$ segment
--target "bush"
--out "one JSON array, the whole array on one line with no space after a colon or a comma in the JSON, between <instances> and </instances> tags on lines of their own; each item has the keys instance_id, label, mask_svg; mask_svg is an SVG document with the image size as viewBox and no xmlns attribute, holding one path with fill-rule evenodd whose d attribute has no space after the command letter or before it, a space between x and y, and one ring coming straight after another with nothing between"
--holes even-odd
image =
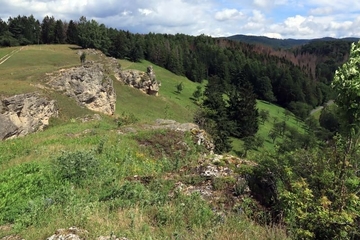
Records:
<instances>
[{"instance_id":1,"label":"bush","mask_svg":"<svg viewBox=\"0 0 360 240\"><path fill-rule=\"evenodd\" d=\"M121 126L135 123L140 120L132 113L129 113L123 112L121 116L116 118L116 120L115 120L118 126L118 127L122 127Z\"/></svg>"},{"instance_id":2,"label":"bush","mask_svg":"<svg viewBox=\"0 0 360 240\"><path fill-rule=\"evenodd\" d=\"M78 151L74 152L65 152L60 156L53 161L53 170L57 178L60 180L68 181L75 184L79 184L83 183L87 179L92 179L98 175L100 171L99 172L100 165L98 160L97 160L92 152Z\"/></svg>"}]
</instances>

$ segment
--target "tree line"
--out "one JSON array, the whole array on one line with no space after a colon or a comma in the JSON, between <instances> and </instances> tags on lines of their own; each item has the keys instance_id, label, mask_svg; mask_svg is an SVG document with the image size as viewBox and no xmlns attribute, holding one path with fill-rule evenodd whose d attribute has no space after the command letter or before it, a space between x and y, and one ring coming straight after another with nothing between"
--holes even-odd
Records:
<instances>
[{"instance_id":1,"label":"tree line","mask_svg":"<svg viewBox=\"0 0 360 240\"><path fill-rule=\"evenodd\" d=\"M260 99L277 104L289 109L300 118L305 119L313 107L323 104L332 98L329 81L316 81L299 65L295 64L291 56L291 52L284 55L280 55L263 49L256 45L239 42L223 38L213 38L205 35L193 36L182 34L158 34L154 33L142 34L136 34L126 31L107 27L94 20L89 20L84 16L77 20L64 21L46 15L41 22L32 16L20 16L10 17L6 22L0 19L0 46L10 46L34 44L75 44L85 48L94 48L100 50L109 56L136 62L145 59L169 70L178 75L182 75L195 82L202 82L205 78L209 82L204 94L205 99L201 115L207 119L208 130L212 132L218 147L218 151L225 151L230 149L229 136L244 138L254 136L258 128L258 113L256 107L256 99ZM300 55L308 50L302 48Z\"/></svg>"},{"instance_id":2,"label":"tree line","mask_svg":"<svg viewBox=\"0 0 360 240\"><path fill-rule=\"evenodd\" d=\"M113 57L135 61L146 59L179 75L183 75L193 81L200 82L211 77L216 76L221 79L221 88L228 89L230 85L238 84L239 79L250 82L258 99L269 101L298 112L298 108L306 106L310 108L324 103L332 97L328 95L331 91L326 83L330 81L313 81L305 71L288 59L267 53L259 52L255 45L238 42L226 39L213 38L205 35L193 36L182 34L171 35L167 34L135 34L130 32L107 27L94 20L87 20L85 16L76 21L72 19L68 22L53 17L45 16L41 22L32 16L10 17L6 22L0 19L0 46L11 46L33 44L77 44L84 48L96 48Z\"/></svg>"}]
</instances>

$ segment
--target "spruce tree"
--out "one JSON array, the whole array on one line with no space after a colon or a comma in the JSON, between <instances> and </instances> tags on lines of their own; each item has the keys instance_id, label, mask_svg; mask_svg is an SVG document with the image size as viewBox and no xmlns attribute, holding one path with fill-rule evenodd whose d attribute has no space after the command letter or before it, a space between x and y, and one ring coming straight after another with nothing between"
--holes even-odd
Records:
<instances>
[{"instance_id":1,"label":"spruce tree","mask_svg":"<svg viewBox=\"0 0 360 240\"><path fill-rule=\"evenodd\" d=\"M256 97L254 93L250 84L246 84L245 86L241 87L233 87L230 92L229 96L228 105L228 113L229 119L233 124L233 130L231 133L231 135L238 138L242 138L252 136L256 134L259 128L259 123L258 119L259 115L258 110L256 106Z\"/></svg>"},{"instance_id":2,"label":"spruce tree","mask_svg":"<svg viewBox=\"0 0 360 240\"><path fill-rule=\"evenodd\" d=\"M232 130L232 124L229 118L226 103L223 97L223 92L219 89L224 89L221 86L221 80L217 77L212 77L209 81L209 83L206 88L204 94L205 97L203 107L204 115L206 119L205 124L205 130L210 133L213 138L215 145L215 151L219 153L231 151L231 147L230 134Z\"/></svg>"}]
</instances>

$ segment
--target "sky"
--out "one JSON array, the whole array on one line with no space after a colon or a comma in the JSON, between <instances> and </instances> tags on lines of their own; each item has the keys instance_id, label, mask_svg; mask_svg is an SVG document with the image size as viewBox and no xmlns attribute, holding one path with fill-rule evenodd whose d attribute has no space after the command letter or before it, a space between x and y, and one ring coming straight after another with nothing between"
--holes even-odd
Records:
<instances>
[{"instance_id":1,"label":"sky","mask_svg":"<svg viewBox=\"0 0 360 240\"><path fill-rule=\"evenodd\" d=\"M46 15L67 21L72 20L78 20L82 16L86 16L88 20L93 19L110 27L129 31L135 33L166 33L171 34L182 33L195 36L203 34L215 37L222 37L240 34L262 36L284 39L290 38L305 39L328 37L340 38L345 37L360 37L360 0L355 0L0 0L0 18L6 21L10 16L15 17L19 15L33 16L41 21Z\"/></svg>"}]
</instances>

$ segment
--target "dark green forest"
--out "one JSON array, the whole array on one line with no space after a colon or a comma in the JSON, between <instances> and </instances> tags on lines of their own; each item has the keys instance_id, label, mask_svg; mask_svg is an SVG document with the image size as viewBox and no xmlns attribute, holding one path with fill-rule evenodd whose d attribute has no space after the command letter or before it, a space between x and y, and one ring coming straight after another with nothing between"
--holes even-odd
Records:
<instances>
[{"instance_id":1,"label":"dark green forest","mask_svg":"<svg viewBox=\"0 0 360 240\"><path fill-rule=\"evenodd\" d=\"M245 144L255 145L260 113L256 106L256 99L264 100L285 107L307 124L305 133L301 133L286 126L286 121L275 124L272 132L281 134L284 140L270 153L260 153L257 160L258 165L249 171L246 179L256 202L252 202L250 217L263 224L284 224L295 239L359 239L360 207L359 194L360 176L359 166L360 112L358 84L359 76L360 46L351 45L352 41L331 39L310 41L302 45L287 49L242 42L224 38L214 38L203 35L198 36L161 34L151 33L142 35L108 27L85 17L67 22L46 16L41 22L32 16L20 16L0 21L0 45L4 47L33 44L75 44L85 48L99 49L107 55L136 62L144 59L165 68L178 75L182 75L195 82L207 81L200 110L195 115L195 121L207 130L214 139L217 153L228 152L231 147L230 137L242 139ZM318 121L309 116L310 109L324 104L333 99L336 104L324 108ZM346 65L349 58L358 65ZM348 85L347 80L353 80L354 85ZM355 73L348 69L356 69Z\"/></svg>"},{"instance_id":2,"label":"dark green forest","mask_svg":"<svg viewBox=\"0 0 360 240\"><path fill-rule=\"evenodd\" d=\"M0 46L12 46L32 44L59 44L66 43L79 45L84 48L93 48L101 50L107 55L122 59L128 59L132 61L148 60L177 74L185 76L191 80L197 82L216 77L220 79L221 89L225 92L231 91L231 86L250 83L257 98L271 102L290 109L296 113L301 111L295 107L304 106L311 108L323 104L333 98L329 86L335 69L346 60L350 45L350 41L315 41L290 50L276 50L257 45L220 38L213 38L205 35L195 36L180 34L175 35L150 33L143 35L107 27L93 20L88 20L84 17L67 22L47 16L40 21L31 16L19 16L11 17L6 21L0 19Z\"/></svg>"}]
</instances>

